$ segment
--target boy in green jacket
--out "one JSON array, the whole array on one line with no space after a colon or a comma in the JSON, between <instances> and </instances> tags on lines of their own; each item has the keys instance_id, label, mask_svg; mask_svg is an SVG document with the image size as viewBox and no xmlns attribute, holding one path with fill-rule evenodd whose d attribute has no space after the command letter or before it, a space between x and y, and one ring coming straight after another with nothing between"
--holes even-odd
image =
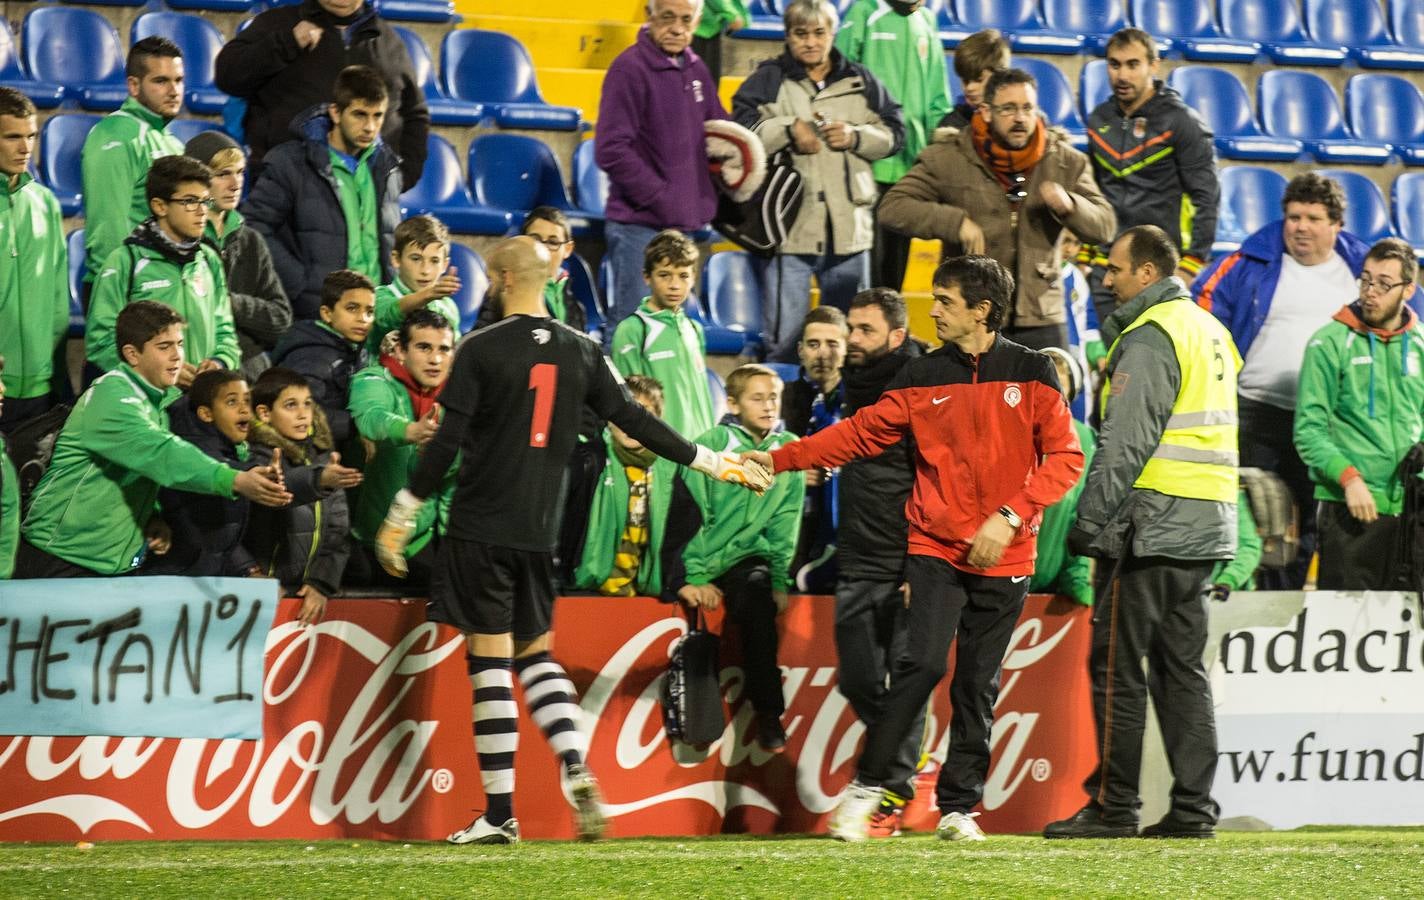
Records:
<instances>
[{"instance_id":1,"label":"boy in green jacket","mask_svg":"<svg viewBox=\"0 0 1424 900\"><path fill-rule=\"evenodd\" d=\"M367 552L375 580L386 584L384 570L375 562L374 539L397 492L404 487L420 463L420 455L438 430L438 397L448 377L453 358L454 330L443 315L430 306L414 310L401 322L392 353L381 355L378 363L361 370L353 379L350 391L349 410L360 436L375 445L375 454L365 465L363 486L357 495L352 521L352 533ZM416 517L413 534L405 549L409 573L406 580L420 587L427 585L435 555L437 530L443 532L458 470L458 460L450 469L435 503L426 503Z\"/></svg>"},{"instance_id":2,"label":"boy in green jacket","mask_svg":"<svg viewBox=\"0 0 1424 900\"><path fill-rule=\"evenodd\" d=\"M206 166L186 156L170 156L156 161L148 173L146 187L151 215L109 257L95 284L87 318L86 355L103 372L119 365L119 349L115 337L115 320L121 308L140 300L160 302L179 312L187 323L184 346L184 362L176 386L185 391L199 372L218 367L236 369L242 360L221 260L217 252L202 242L208 208L213 203L209 188L212 173Z\"/></svg>"},{"instance_id":3,"label":"boy in green jacket","mask_svg":"<svg viewBox=\"0 0 1424 900\"><path fill-rule=\"evenodd\" d=\"M182 142L168 131L168 125L182 110L184 71L180 48L168 38L154 35L138 41L130 48L125 64L129 97L119 109L100 120L88 133L81 154L86 260L84 290L90 290L108 257L151 212L144 189L147 173L155 159L184 153Z\"/></svg>"},{"instance_id":4,"label":"boy in green jacket","mask_svg":"<svg viewBox=\"0 0 1424 900\"><path fill-rule=\"evenodd\" d=\"M706 341L702 326L685 313L683 306L694 288L699 254L695 243L678 231L669 229L654 235L644 253L644 277L650 292L636 312L618 324L612 340L612 363L625 376L636 374L653 377L663 385L665 400L665 421L684 437L694 440L713 426L712 404L706 376Z\"/></svg>"},{"instance_id":5,"label":"boy in green jacket","mask_svg":"<svg viewBox=\"0 0 1424 900\"><path fill-rule=\"evenodd\" d=\"M19 534L20 501L17 474L9 457L3 433L0 431L0 581L11 577ZM0 378L0 413L3 413L5 394L4 380ZM0 375L4 369L4 357L0 355Z\"/></svg>"},{"instance_id":6,"label":"boy in green jacket","mask_svg":"<svg viewBox=\"0 0 1424 900\"><path fill-rule=\"evenodd\" d=\"M725 599L729 618L740 626L746 686L744 692L755 710L755 740L767 751L781 751L787 741L780 718L785 709L778 663L776 618L786 607L793 580L789 568L797 543L805 491L804 474L797 472L780 473L762 497L730 485L716 484L685 471L674 489L670 517L662 551L663 598L696 608L715 609ZM722 423L698 438L697 443L721 454L738 454L753 450L771 451L797 439L779 427L782 383L775 373L764 365L748 364L731 371L727 379L729 413Z\"/></svg>"},{"instance_id":7,"label":"boy in green jacket","mask_svg":"<svg viewBox=\"0 0 1424 900\"><path fill-rule=\"evenodd\" d=\"M60 210L53 193L26 172L35 148L37 117L35 106L25 95L9 87L0 87L0 245L8 258L0 268L0 351L9 361L9 370L2 376L10 402L0 417L0 428L7 428L47 411L51 405L51 382L54 374L53 359L66 334L69 322L68 261Z\"/></svg>"},{"instance_id":8,"label":"boy in green jacket","mask_svg":"<svg viewBox=\"0 0 1424 900\"><path fill-rule=\"evenodd\" d=\"M457 270L449 265L450 238L447 227L433 216L421 214L404 220L394 229L391 265L396 274L393 281L378 288L375 295L375 321L367 340L367 355L373 363L380 357L382 342L390 332L400 329L404 318L421 309L430 309L442 315L455 335L460 334L460 312L452 297L462 288Z\"/></svg>"},{"instance_id":9,"label":"boy in green jacket","mask_svg":"<svg viewBox=\"0 0 1424 900\"><path fill-rule=\"evenodd\" d=\"M36 488L23 528L16 564L16 576L27 578L106 576L125 574L138 568L147 552L165 553L171 539L166 525L155 515L160 486L228 497L240 495L263 505L282 506L292 498L271 466L238 472L169 432L164 410L181 395L174 386L183 367L183 317L165 304L140 300L122 309L114 329L124 362L101 377L79 398L56 442L50 464Z\"/></svg>"}]
</instances>

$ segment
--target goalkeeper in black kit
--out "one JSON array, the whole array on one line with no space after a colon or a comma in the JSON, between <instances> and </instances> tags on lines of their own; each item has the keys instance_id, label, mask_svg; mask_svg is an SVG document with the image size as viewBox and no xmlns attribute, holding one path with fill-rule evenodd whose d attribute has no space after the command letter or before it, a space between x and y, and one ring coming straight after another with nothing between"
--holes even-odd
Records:
<instances>
[{"instance_id":1,"label":"goalkeeper in black kit","mask_svg":"<svg viewBox=\"0 0 1424 900\"><path fill-rule=\"evenodd\" d=\"M693 445L633 400L592 339L550 317L542 299L549 263L547 249L529 237L515 237L498 244L488 256L491 299L502 303L505 318L462 339L441 402L444 417L408 487L397 494L376 539L377 555L387 572L405 575L404 549L421 504L438 492L442 477L460 452L462 459L445 538L440 546L430 591L429 619L458 627L467 637L474 702L474 738L487 805L482 815L446 839L454 844L518 842L520 829L513 815L514 757L519 734L512 676L518 675L529 711L560 761L564 790L575 811L575 827L581 839L599 838L606 827L597 782L587 767L576 692L562 666L550 656L550 631L554 592L553 552L558 534L562 484L585 404L662 457L762 493L771 483L771 474L759 465Z\"/></svg>"}]
</instances>

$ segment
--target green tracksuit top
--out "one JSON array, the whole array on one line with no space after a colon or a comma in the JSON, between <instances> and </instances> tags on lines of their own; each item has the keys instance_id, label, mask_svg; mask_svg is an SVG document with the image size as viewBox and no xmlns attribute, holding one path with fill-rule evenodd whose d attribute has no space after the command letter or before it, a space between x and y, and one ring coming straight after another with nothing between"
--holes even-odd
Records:
<instances>
[{"instance_id":1,"label":"green tracksuit top","mask_svg":"<svg viewBox=\"0 0 1424 900\"><path fill-rule=\"evenodd\" d=\"M1238 496L1238 540L1236 554L1232 560L1220 562L1215 566L1211 580L1213 585L1221 584L1232 590L1252 590L1255 585L1255 572L1260 563L1263 548L1247 493L1243 489Z\"/></svg>"},{"instance_id":2,"label":"green tracksuit top","mask_svg":"<svg viewBox=\"0 0 1424 900\"><path fill-rule=\"evenodd\" d=\"M143 528L156 510L160 486L232 498L236 471L170 432L164 409L181 395L177 388L158 389L125 363L101 377L80 397L61 431L49 466L35 490L22 530L26 540L43 551L103 575L122 575L141 564L145 543Z\"/></svg>"},{"instance_id":3,"label":"green tracksuit top","mask_svg":"<svg viewBox=\"0 0 1424 900\"><path fill-rule=\"evenodd\" d=\"M721 35L732 22L739 19L744 27L750 20L751 15L746 0L704 0L700 19L694 34L700 38L711 38Z\"/></svg>"},{"instance_id":4,"label":"green tracksuit top","mask_svg":"<svg viewBox=\"0 0 1424 900\"><path fill-rule=\"evenodd\" d=\"M346 223L347 243L347 268L366 275L378 283L384 274L383 263L380 257L379 212L376 188L370 165L370 159L376 148L372 145L356 156L347 155L333 148L329 149L332 174L338 188L338 200Z\"/></svg>"},{"instance_id":5,"label":"green tracksuit top","mask_svg":"<svg viewBox=\"0 0 1424 900\"><path fill-rule=\"evenodd\" d=\"M68 258L60 211L52 191L22 173L13 189L8 178L0 176L0 342L5 364L3 379L6 396L17 400L47 395L50 389L54 352L67 334L69 315Z\"/></svg>"},{"instance_id":6,"label":"green tracksuit top","mask_svg":"<svg viewBox=\"0 0 1424 900\"><path fill-rule=\"evenodd\" d=\"M413 408L407 389L383 365L372 365L354 375L351 385L348 406L360 435L375 443L377 450L374 458L366 462L363 479L352 515L352 535L370 547L396 493L406 485L420 463L420 449L405 440L405 429L414 419ZM432 538L437 520L444 531L459 465L458 457L447 474L436 501L425 503L417 516L415 528L406 550L408 558L420 552Z\"/></svg>"},{"instance_id":7,"label":"green tracksuit top","mask_svg":"<svg viewBox=\"0 0 1424 900\"><path fill-rule=\"evenodd\" d=\"M0 580L8 579L12 575L15 556L20 530L20 500L17 473L10 460L7 452L3 434L0 434Z\"/></svg>"},{"instance_id":8,"label":"green tracksuit top","mask_svg":"<svg viewBox=\"0 0 1424 900\"><path fill-rule=\"evenodd\" d=\"M81 155L86 260L84 281L93 282L109 256L139 224L151 215L146 195L146 179L153 160L166 156L184 154L184 144L167 130L167 121L130 97L114 112L101 119L88 134Z\"/></svg>"},{"instance_id":9,"label":"green tracksuit top","mask_svg":"<svg viewBox=\"0 0 1424 900\"><path fill-rule=\"evenodd\" d=\"M1067 537L1076 519L1077 502L1084 488L1086 477L1096 451L1096 434L1090 427L1074 419L1073 424L1085 457L1082 472L1077 481L1060 500L1044 510L1039 528L1034 572L1030 582L1029 592L1046 592L1062 594L1085 606L1092 606L1094 599L1090 558L1071 555L1067 547Z\"/></svg>"},{"instance_id":10,"label":"green tracksuit top","mask_svg":"<svg viewBox=\"0 0 1424 900\"><path fill-rule=\"evenodd\" d=\"M701 325L688 317L681 307L676 310L653 310L647 297L636 312L617 325L612 342L612 362L624 376L638 374L653 377L662 384L664 395L664 420L683 436L693 441L713 427L714 420L705 359L706 346L705 335Z\"/></svg>"},{"instance_id":11,"label":"green tracksuit top","mask_svg":"<svg viewBox=\"0 0 1424 900\"><path fill-rule=\"evenodd\" d=\"M684 469L681 476L702 514L702 525L683 552L688 584L707 585L746 558L759 557L768 560L773 590L791 590L795 584L789 569L798 540L805 485L803 472L787 472L776 475L772 487L761 497L740 486L713 480L694 470ZM771 451L797 440L790 432L775 431L759 442L740 424L720 424L699 437L696 442L717 452L738 453L750 450Z\"/></svg>"},{"instance_id":12,"label":"green tracksuit top","mask_svg":"<svg viewBox=\"0 0 1424 900\"><path fill-rule=\"evenodd\" d=\"M1336 313L1334 320L1316 332L1307 345L1300 372L1294 431L1295 446L1316 482L1315 499L1344 503L1344 489L1341 479L1351 468L1359 473L1371 491L1380 515L1397 515L1402 511L1405 493L1398 466L1410 448L1424 436L1424 333L1415 314L1405 306L1406 323L1396 332L1386 335L1365 327L1350 304Z\"/></svg>"},{"instance_id":13,"label":"green tracksuit top","mask_svg":"<svg viewBox=\"0 0 1424 900\"><path fill-rule=\"evenodd\" d=\"M906 173L929 142L940 121L953 105L948 93L945 58L933 14L923 7L908 17L897 15L884 0L859 0L847 11L835 40L835 47L850 60L864 64L901 105L905 129L904 143L898 153L872 163L877 183L888 185L896 183Z\"/></svg>"},{"instance_id":14,"label":"green tracksuit top","mask_svg":"<svg viewBox=\"0 0 1424 900\"><path fill-rule=\"evenodd\" d=\"M624 463L615 455L611 433L605 428L606 463L592 497L580 563L574 574L574 583L578 589L598 591L612 573L616 554L628 521L629 482ZM674 478L678 477L678 465L656 456L650 468L651 480L648 493L648 542L633 582L638 594L657 597L661 592L661 547L666 525Z\"/></svg>"},{"instance_id":15,"label":"green tracksuit top","mask_svg":"<svg viewBox=\"0 0 1424 900\"><path fill-rule=\"evenodd\" d=\"M114 327L119 312L132 301L147 300L161 302L184 316L184 360L195 366L212 357L233 370L242 362L221 258L210 246L200 245L194 260L181 267L155 250L127 242L113 252L93 288L86 328L86 356L101 369L107 370L119 365L119 352L115 344Z\"/></svg>"},{"instance_id":16,"label":"green tracksuit top","mask_svg":"<svg viewBox=\"0 0 1424 900\"><path fill-rule=\"evenodd\" d=\"M375 294L374 323L367 341L368 359L377 360L380 354L381 343L387 333L399 329L404 318L400 309L400 299L412 292L397 276L393 281L378 288ZM460 336L460 314L454 300L448 296L431 300L426 307L442 315L449 323L456 337Z\"/></svg>"}]
</instances>

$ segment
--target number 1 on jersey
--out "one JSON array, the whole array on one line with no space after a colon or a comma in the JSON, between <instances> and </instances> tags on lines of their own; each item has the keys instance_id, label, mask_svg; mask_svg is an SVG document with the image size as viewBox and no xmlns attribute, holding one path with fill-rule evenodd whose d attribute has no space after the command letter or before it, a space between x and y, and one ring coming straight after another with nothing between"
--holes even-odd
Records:
<instances>
[{"instance_id":1,"label":"number 1 on jersey","mask_svg":"<svg viewBox=\"0 0 1424 900\"><path fill-rule=\"evenodd\" d=\"M542 448L548 445L549 429L556 396L558 365L549 363L540 363L532 366L529 376L529 389L535 393L534 406L531 420L530 447Z\"/></svg>"}]
</instances>

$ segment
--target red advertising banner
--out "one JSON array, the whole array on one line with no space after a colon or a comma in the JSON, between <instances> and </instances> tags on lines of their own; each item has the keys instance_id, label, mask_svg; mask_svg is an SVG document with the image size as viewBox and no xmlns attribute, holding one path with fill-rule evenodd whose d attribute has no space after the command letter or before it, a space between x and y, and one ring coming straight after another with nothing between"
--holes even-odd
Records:
<instances>
[{"instance_id":1,"label":"red advertising banner","mask_svg":"<svg viewBox=\"0 0 1424 900\"><path fill-rule=\"evenodd\" d=\"M324 622L306 630L292 622L296 601L284 601L267 641L263 740L73 737L0 737L0 841L316 838L437 839L468 823L482 804L472 740L471 697L460 636L448 627L425 622L423 600L335 600ZM821 831L852 770L864 730L837 689L831 597L796 598L782 621L781 648L789 745L783 754L767 754L751 738L738 658L729 644L721 658L730 724L720 740L703 750L668 742L662 728L657 686L672 646L686 630L685 620L654 600L570 597L555 607L556 653L580 691L591 766L601 779L614 836ZM1094 762L1087 666L1089 611L1060 600L1031 596L1007 652L981 822L988 832L1032 832L1082 805L1080 783ZM515 809L527 837L570 838L571 814L559 797L556 765L538 729L522 717ZM930 735L941 754L948 739L948 692L939 690L930 716ZM933 828L932 809L910 825Z\"/></svg>"}]
</instances>

